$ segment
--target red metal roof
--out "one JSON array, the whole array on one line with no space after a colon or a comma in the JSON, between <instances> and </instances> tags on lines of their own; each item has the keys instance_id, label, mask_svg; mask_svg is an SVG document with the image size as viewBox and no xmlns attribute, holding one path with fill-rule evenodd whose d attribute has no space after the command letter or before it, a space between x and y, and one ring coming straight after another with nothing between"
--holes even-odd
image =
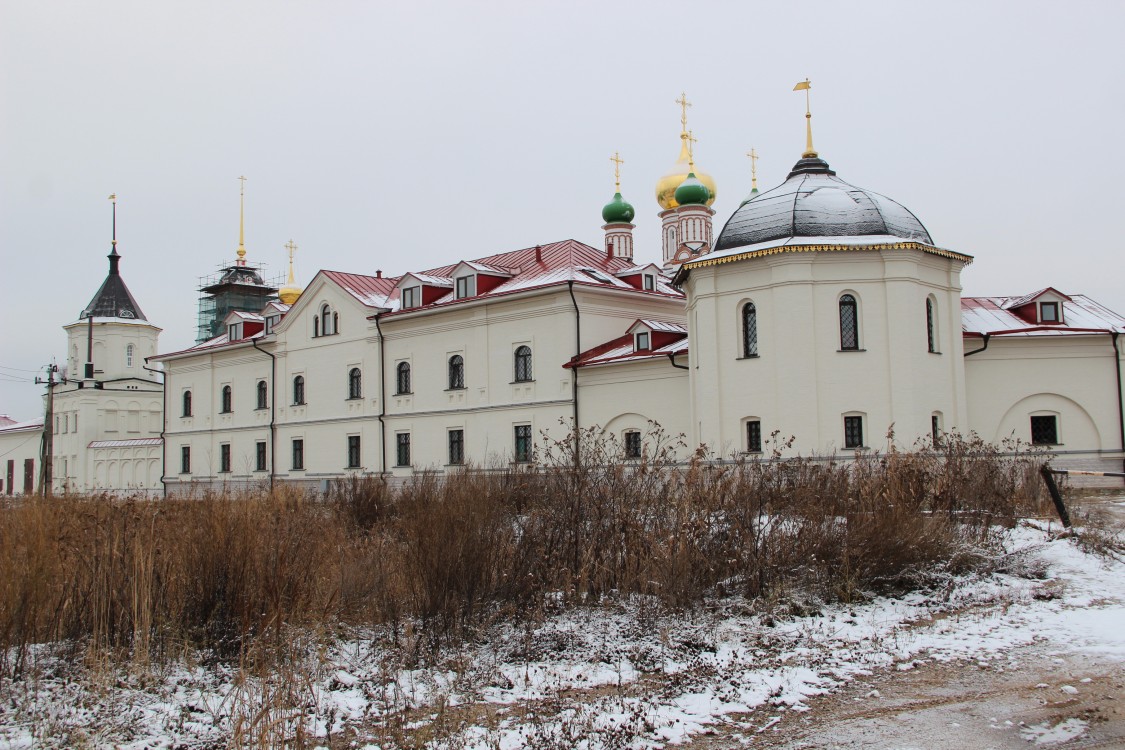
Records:
<instances>
[{"instance_id":1,"label":"red metal roof","mask_svg":"<svg viewBox=\"0 0 1125 750\"><path fill-rule=\"evenodd\" d=\"M392 299L397 299L398 294L395 288L400 277L391 277L373 276L325 270L320 272L350 294L367 307L375 308L388 307Z\"/></svg>"},{"instance_id":2,"label":"red metal roof","mask_svg":"<svg viewBox=\"0 0 1125 750\"><path fill-rule=\"evenodd\" d=\"M961 303L963 334L972 336L991 335L1053 336L1098 333L1114 331L1125 332L1125 318L1083 295L1070 295L1063 303L1063 323L1044 325L1032 325L1006 308L1015 307L1013 300L1025 305L1046 290L1034 294L1009 297L963 297Z\"/></svg>"}]
</instances>

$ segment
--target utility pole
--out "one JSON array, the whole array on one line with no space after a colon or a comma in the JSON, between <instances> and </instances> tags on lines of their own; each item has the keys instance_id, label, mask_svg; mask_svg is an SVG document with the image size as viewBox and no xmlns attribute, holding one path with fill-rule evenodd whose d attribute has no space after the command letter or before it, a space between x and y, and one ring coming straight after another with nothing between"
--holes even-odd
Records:
<instances>
[{"instance_id":1,"label":"utility pole","mask_svg":"<svg viewBox=\"0 0 1125 750\"><path fill-rule=\"evenodd\" d=\"M53 363L46 367L47 379L36 377L35 383L47 385L47 401L40 457L40 482L39 493L41 497L50 497L53 491L53 388L56 383L55 376L58 371L57 365Z\"/></svg>"}]
</instances>

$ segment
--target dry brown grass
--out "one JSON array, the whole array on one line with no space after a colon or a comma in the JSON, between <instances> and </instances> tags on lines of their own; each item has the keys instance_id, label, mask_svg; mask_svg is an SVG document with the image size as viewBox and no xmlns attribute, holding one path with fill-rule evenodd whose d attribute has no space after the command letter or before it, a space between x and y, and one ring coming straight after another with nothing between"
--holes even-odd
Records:
<instances>
[{"instance_id":1,"label":"dry brown grass","mask_svg":"<svg viewBox=\"0 0 1125 750\"><path fill-rule=\"evenodd\" d=\"M648 595L671 607L690 607L712 596L738 595L767 601L790 595L847 602L872 592L916 587L982 564L996 538L995 525L1009 523L1040 504L1035 455L1006 456L993 446L951 435L942 445L839 462L812 458L715 463L700 451L686 467L670 463L672 443L654 429L648 453L639 463L620 460L621 447L586 430L571 441L543 445L536 468L469 469L446 480L424 475L396 489L375 478L352 479L323 499L283 486L275 492L217 493L158 501L77 496L14 503L0 510L0 677L20 675L33 643L60 642L140 662L178 657L188 650L242 663L250 671L290 659L289 628L329 634L342 625L385 625L417 653L497 618L532 618L547 606L593 604L608 595Z\"/></svg>"}]
</instances>

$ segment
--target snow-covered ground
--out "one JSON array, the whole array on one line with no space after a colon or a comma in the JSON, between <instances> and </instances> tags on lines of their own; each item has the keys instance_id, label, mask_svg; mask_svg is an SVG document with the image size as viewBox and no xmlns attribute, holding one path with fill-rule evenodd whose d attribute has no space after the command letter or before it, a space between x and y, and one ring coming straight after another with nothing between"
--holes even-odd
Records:
<instances>
[{"instance_id":1,"label":"snow-covered ground","mask_svg":"<svg viewBox=\"0 0 1125 750\"><path fill-rule=\"evenodd\" d=\"M36 677L0 687L0 749L34 747L185 748L223 746L231 736L307 737L311 746L384 748L414 746L485 748L552 747L658 747L685 742L720 727L733 739L753 746L755 735L795 713L810 712L810 700L875 674L907 671L936 662L1002 663L1010 651L1031 644L1049 645L1056 652L1080 653L1106 663L1125 663L1125 562L1084 553L1072 539L1055 537L1056 526L1025 524L1009 533L1005 573L956 579L943 589L851 606L831 605L802 616L760 616L745 601L725 600L690 615L659 614L645 601L615 603L556 614L533 628L498 626L477 642L445 654L433 667L409 668L403 661L410 644L391 645L378 633L354 633L326 648L310 647L303 666L265 681L225 668L190 665L115 669L102 664L69 665L44 651L38 656ZM1056 725L1018 728L1025 742L1046 745L1080 737L1088 728L1082 719L1067 720Z\"/></svg>"}]
</instances>

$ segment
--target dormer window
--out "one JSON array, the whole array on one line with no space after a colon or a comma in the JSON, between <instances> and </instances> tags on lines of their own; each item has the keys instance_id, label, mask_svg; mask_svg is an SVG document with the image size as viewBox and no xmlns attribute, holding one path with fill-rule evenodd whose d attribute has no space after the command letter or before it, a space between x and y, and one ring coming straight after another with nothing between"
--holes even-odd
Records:
<instances>
[{"instance_id":1,"label":"dormer window","mask_svg":"<svg viewBox=\"0 0 1125 750\"><path fill-rule=\"evenodd\" d=\"M239 324L230 324L228 327L228 337L229 341L238 341L241 337L239 334Z\"/></svg>"},{"instance_id":2,"label":"dormer window","mask_svg":"<svg viewBox=\"0 0 1125 750\"><path fill-rule=\"evenodd\" d=\"M420 286L405 287L401 291L401 308L406 309L420 306L421 294L421 290Z\"/></svg>"},{"instance_id":3,"label":"dormer window","mask_svg":"<svg viewBox=\"0 0 1125 750\"><path fill-rule=\"evenodd\" d=\"M1040 323L1057 323L1061 322L1059 311L1059 302L1042 302L1039 304L1040 318Z\"/></svg>"},{"instance_id":4,"label":"dormer window","mask_svg":"<svg viewBox=\"0 0 1125 750\"><path fill-rule=\"evenodd\" d=\"M464 276L455 279L456 291L456 299L461 299L476 296L476 276Z\"/></svg>"},{"instance_id":5,"label":"dormer window","mask_svg":"<svg viewBox=\"0 0 1125 750\"><path fill-rule=\"evenodd\" d=\"M647 291L654 291L656 287L656 282L654 274L649 274L645 273L647 274L643 274L643 289Z\"/></svg>"},{"instance_id":6,"label":"dormer window","mask_svg":"<svg viewBox=\"0 0 1125 750\"><path fill-rule=\"evenodd\" d=\"M650 333L647 331L642 331L635 334L635 351L639 352L643 351L647 351L651 349L650 340Z\"/></svg>"}]
</instances>

